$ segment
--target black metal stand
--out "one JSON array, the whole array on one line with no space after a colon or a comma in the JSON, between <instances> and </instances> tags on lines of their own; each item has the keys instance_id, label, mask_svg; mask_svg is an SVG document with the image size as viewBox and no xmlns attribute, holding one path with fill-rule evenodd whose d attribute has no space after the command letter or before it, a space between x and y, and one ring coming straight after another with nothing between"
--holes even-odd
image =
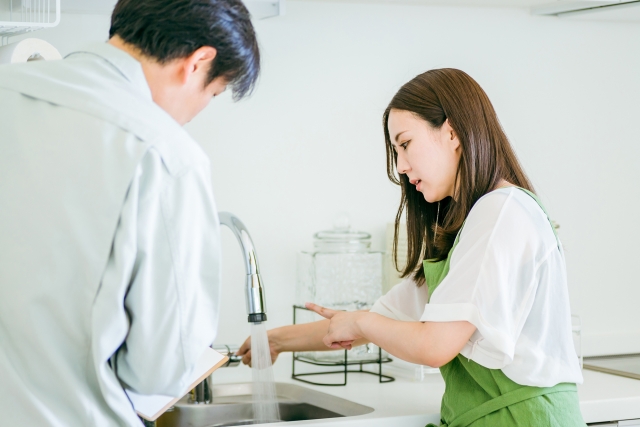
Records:
<instances>
[{"instance_id":1,"label":"black metal stand","mask_svg":"<svg viewBox=\"0 0 640 427\"><path fill-rule=\"evenodd\" d=\"M393 360L388 357L382 357L382 349L378 349L378 359L370 361L348 361L346 349L343 362L327 362L313 361L301 356L297 352L293 352L292 365L292 378L305 383L322 386L343 386L347 384L347 377L348 373L363 373L378 376L379 383L386 383L395 381L395 378L382 373L382 364L391 362ZM320 372L296 373L296 363L299 362L319 366L332 367L342 367L338 370ZM331 374L343 374L343 381L338 383L326 383L310 381L301 377L311 376L328 375ZM293 324L297 323L296 314L298 310L311 311L304 307L295 305L293 307ZM378 364L377 372L366 370L362 366L369 364ZM359 366L359 369L349 369L350 366Z\"/></svg>"}]
</instances>

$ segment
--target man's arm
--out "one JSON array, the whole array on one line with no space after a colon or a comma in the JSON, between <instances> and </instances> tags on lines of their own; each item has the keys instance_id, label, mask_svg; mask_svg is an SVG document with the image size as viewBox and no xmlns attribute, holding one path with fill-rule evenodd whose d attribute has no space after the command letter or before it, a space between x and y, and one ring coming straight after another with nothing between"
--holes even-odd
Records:
<instances>
[{"instance_id":1,"label":"man's arm","mask_svg":"<svg viewBox=\"0 0 640 427\"><path fill-rule=\"evenodd\" d=\"M216 210L211 195L207 172L193 167L176 176L171 176L166 170L159 154L151 149L141 163L138 176L127 197L137 197L137 219L136 224L137 246L134 250L135 262L124 304L130 320L130 327L126 338L115 358L117 376L128 388L143 394L161 394L177 396L186 391L188 377L204 349L212 343L217 327L219 288L219 227Z\"/></svg>"}]
</instances>

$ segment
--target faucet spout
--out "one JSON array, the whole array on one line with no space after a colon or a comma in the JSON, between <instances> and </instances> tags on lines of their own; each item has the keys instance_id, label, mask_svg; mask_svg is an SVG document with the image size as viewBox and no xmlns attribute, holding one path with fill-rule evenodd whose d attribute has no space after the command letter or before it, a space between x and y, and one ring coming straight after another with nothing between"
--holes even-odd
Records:
<instances>
[{"instance_id":1,"label":"faucet spout","mask_svg":"<svg viewBox=\"0 0 640 427\"><path fill-rule=\"evenodd\" d=\"M238 240L242 249L244 257L246 273L246 285L245 292L248 317L248 322L253 323L260 323L267 320L266 311L266 303L262 281L259 271L258 261L254 245L250 236L246 228L239 218L228 212L219 212L220 224L228 227L234 234Z\"/></svg>"},{"instance_id":2,"label":"faucet spout","mask_svg":"<svg viewBox=\"0 0 640 427\"><path fill-rule=\"evenodd\" d=\"M246 286L245 291L247 312L249 322L258 324L267 320L266 311L266 303L255 248L251 238L246 228L239 218L228 212L219 212L219 216L220 224L226 226L234 233L240 244L244 257L246 273ZM194 404L206 404L211 403L212 396L210 384L210 378L208 377L194 388L191 392L190 397L190 402ZM224 366L237 366L240 362L242 358L233 354L231 348L227 346L221 347L211 346L216 350L228 356L230 361Z\"/></svg>"}]
</instances>

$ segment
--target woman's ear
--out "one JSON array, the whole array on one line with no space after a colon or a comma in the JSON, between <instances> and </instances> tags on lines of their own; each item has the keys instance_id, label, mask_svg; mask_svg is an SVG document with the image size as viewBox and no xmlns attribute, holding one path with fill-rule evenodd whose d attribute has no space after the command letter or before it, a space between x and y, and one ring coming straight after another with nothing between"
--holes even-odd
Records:
<instances>
[{"instance_id":1,"label":"woman's ear","mask_svg":"<svg viewBox=\"0 0 640 427\"><path fill-rule=\"evenodd\" d=\"M460 142L455 131L452 127L448 118L447 118L442 126L445 139L450 145L454 151L458 150L460 146Z\"/></svg>"}]
</instances>

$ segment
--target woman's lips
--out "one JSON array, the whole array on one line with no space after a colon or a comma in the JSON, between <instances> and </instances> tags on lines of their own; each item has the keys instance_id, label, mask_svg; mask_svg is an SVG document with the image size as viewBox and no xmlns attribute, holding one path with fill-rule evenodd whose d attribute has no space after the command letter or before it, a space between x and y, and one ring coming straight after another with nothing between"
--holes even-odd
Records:
<instances>
[{"instance_id":1,"label":"woman's lips","mask_svg":"<svg viewBox=\"0 0 640 427\"><path fill-rule=\"evenodd\" d=\"M410 184L415 185L417 190L420 191L421 180L419 179L410 179Z\"/></svg>"}]
</instances>

